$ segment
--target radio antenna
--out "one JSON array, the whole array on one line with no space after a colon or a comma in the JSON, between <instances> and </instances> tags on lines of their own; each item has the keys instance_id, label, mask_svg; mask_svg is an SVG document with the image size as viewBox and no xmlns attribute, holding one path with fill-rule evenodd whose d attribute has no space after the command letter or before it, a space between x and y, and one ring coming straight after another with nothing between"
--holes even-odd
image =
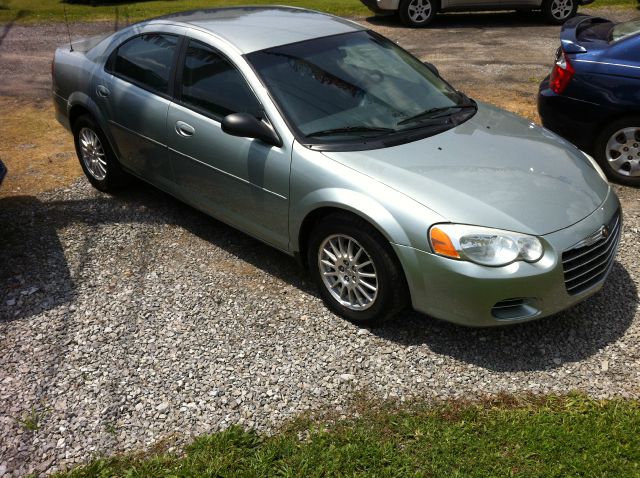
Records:
<instances>
[{"instance_id":1,"label":"radio antenna","mask_svg":"<svg viewBox=\"0 0 640 478\"><path fill-rule=\"evenodd\" d=\"M70 27L67 14L66 5L63 4L63 8L66 26L69 39L70 51L73 52L72 40L71 39Z\"/></svg>"}]
</instances>

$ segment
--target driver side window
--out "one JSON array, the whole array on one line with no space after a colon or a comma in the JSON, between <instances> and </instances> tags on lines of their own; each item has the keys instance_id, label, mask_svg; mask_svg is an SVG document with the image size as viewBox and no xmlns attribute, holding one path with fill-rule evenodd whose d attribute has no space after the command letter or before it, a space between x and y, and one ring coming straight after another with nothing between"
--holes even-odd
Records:
<instances>
[{"instance_id":1,"label":"driver side window","mask_svg":"<svg viewBox=\"0 0 640 478\"><path fill-rule=\"evenodd\" d=\"M213 49L204 44L194 40L190 40L186 52L181 84L181 102L208 116L213 116L216 120L233 113L249 113L257 117L261 116L261 105L239 71L227 60Z\"/></svg>"}]
</instances>

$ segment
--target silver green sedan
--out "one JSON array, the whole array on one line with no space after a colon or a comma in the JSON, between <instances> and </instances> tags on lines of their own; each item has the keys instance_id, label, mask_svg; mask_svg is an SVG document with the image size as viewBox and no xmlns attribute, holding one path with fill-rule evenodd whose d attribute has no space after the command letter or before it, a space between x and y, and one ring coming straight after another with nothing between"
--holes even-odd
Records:
<instances>
[{"instance_id":1,"label":"silver green sedan","mask_svg":"<svg viewBox=\"0 0 640 478\"><path fill-rule=\"evenodd\" d=\"M85 40L56 50L53 66L53 96L59 121L73 132L79 160L90 183L104 192L123 186L130 175L137 176L189 204L295 257L310 270L329 309L359 324L370 324L395 315L408 305L430 316L470 326L487 326L519 322L550 315L581 301L600 290L613 264L621 228L620 204L594 160L552 133L510 113L470 99L443 80L433 65L424 64L395 44L357 24L318 12L284 7L246 7L180 13L135 24L106 37Z\"/></svg>"}]
</instances>

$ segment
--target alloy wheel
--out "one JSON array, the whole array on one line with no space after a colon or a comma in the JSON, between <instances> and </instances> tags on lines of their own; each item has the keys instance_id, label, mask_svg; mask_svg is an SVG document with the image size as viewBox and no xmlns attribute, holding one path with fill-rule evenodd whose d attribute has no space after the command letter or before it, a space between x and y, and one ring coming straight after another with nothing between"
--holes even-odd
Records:
<instances>
[{"instance_id":1,"label":"alloy wheel","mask_svg":"<svg viewBox=\"0 0 640 478\"><path fill-rule=\"evenodd\" d=\"M92 129L84 127L79 131L78 139L80 148L81 158L87 170L95 180L101 181L105 179L107 175L107 165L105 152L101 142L97 134Z\"/></svg>"},{"instance_id":2,"label":"alloy wheel","mask_svg":"<svg viewBox=\"0 0 640 478\"><path fill-rule=\"evenodd\" d=\"M350 236L342 234L334 234L326 238L320 245L318 252L318 265L323 284L338 303L349 309L359 311L367 309L373 305L378 295L378 278L374 262L369 254L360 243Z\"/></svg>"},{"instance_id":3,"label":"alloy wheel","mask_svg":"<svg viewBox=\"0 0 640 478\"><path fill-rule=\"evenodd\" d=\"M552 0L551 7L551 15L557 20L563 20L570 16L573 9L574 4L574 0Z\"/></svg>"},{"instance_id":4,"label":"alloy wheel","mask_svg":"<svg viewBox=\"0 0 640 478\"><path fill-rule=\"evenodd\" d=\"M613 170L619 174L626 176L640 176L640 127L629 127L618 130L611 136L606 145L605 156L608 163Z\"/></svg>"},{"instance_id":5,"label":"alloy wheel","mask_svg":"<svg viewBox=\"0 0 640 478\"><path fill-rule=\"evenodd\" d=\"M426 21L431 15L432 11L432 5L430 0L412 0L408 7L408 11L409 17L413 22L418 23L422 23Z\"/></svg>"}]
</instances>

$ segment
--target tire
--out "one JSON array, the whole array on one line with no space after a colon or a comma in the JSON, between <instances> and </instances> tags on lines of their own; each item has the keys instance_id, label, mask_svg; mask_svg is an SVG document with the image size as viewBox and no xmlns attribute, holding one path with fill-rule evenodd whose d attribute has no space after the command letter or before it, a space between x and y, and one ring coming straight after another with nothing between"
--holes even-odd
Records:
<instances>
[{"instance_id":1,"label":"tire","mask_svg":"<svg viewBox=\"0 0 640 478\"><path fill-rule=\"evenodd\" d=\"M408 296L406 282L400 265L387 240L367 222L353 215L345 213L337 213L325 217L311 232L307 249L307 263L314 280L325 303L332 312L358 325L367 326L375 326L393 317L407 306ZM352 241L350 251L348 241ZM370 286L376 287L374 292Z\"/></svg>"},{"instance_id":2,"label":"tire","mask_svg":"<svg viewBox=\"0 0 640 478\"><path fill-rule=\"evenodd\" d=\"M578 0L544 0L542 7L542 12L549 23L557 25L563 24L565 22L576 15L578 7Z\"/></svg>"},{"instance_id":3,"label":"tire","mask_svg":"<svg viewBox=\"0 0 640 478\"><path fill-rule=\"evenodd\" d=\"M438 6L435 0L404 0L399 4L398 14L402 22L407 26L417 28L424 27L432 22L438 10Z\"/></svg>"},{"instance_id":4,"label":"tire","mask_svg":"<svg viewBox=\"0 0 640 478\"><path fill-rule=\"evenodd\" d=\"M640 116L631 116L610 123L603 129L596 139L594 147L594 157L600 165L609 179L622 184L636 187L640 186Z\"/></svg>"},{"instance_id":5,"label":"tire","mask_svg":"<svg viewBox=\"0 0 640 478\"><path fill-rule=\"evenodd\" d=\"M91 115L81 115L74 123L72 128L77 156L84 173L91 184L97 189L104 192L114 191L121 188L128 182L129 176L121 167L104 134Z\"/></svg>"}]
</instances>

